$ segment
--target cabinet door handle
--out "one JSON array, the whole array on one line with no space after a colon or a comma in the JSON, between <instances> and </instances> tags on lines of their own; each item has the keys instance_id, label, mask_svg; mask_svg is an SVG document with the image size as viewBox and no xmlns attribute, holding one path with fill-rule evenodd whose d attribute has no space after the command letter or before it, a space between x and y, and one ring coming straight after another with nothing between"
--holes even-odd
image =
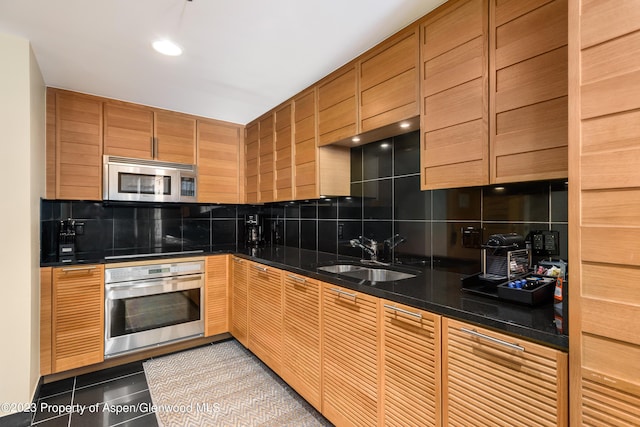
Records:
<instances>
[{"instance_id":1,"label":"cabinet door handle","mask_svg":"<svg viewBox=\"0 0 640 427\"><path fill-rule=\"evenodd\" d=\"M352 293L346 292L336 288L330 288L330 290L334 292L339 296L343 295L354 299L354 301L357 297L357 295L356 293Z\"/></svg>"},{"instance_id":2,"label":"cabinet door handle","mask_svg":"<svg viewBox=\"0 0 640 427\"><path fill-rule=\"evenodd\" d=\"M268 268L256 265L252 265L253 268L261 272L267 272L268 270Z\"/></svg>"},{"instance_id":3,"label":"cabinet door handle","mask_svg":"<svg viewBox=\"0 0 640 427\"><path fill-rule=\"evenodd\" d=\"M422 314L413 312L397 307L385 304L384 303L384 308L388 309L415 317L419 319L422 319Z\"/></svg>"},{"instance_id":4,"label":"cabinet door handle","mask_svg":"<svg viewBox=\"0 0 640 427\"><path fill-rule=\"evenodd\" d=\"M488 341L516 350L525 352L525 348L519 345L502 340L480 333L473 329L461 328L459 329L463 332L469 334Z\"/></svg>"},{"instance_id":5,"label":"cabinet door handle","mask_svg":"<svg viewBox=\"0 0 640 427\"><path fill-rule=\"evenodd\" d=\"M86 267L80 267L66 268L62 268L62 271L65 272L84 271L88 271L93 270L97 268L96 266L88 266Z\"/></svg>"},{"instance_id":6,"label":"cabinet door handle","mask_svg":"<svg viewBox=\"0 0 640 427\"><path fill-rule=\"evenodd\" d=\"M287 274L287 277L300 283L302 283L306 285L306 279L301 277L296 276L291 274Z\"/></svg>"}]
</instances>

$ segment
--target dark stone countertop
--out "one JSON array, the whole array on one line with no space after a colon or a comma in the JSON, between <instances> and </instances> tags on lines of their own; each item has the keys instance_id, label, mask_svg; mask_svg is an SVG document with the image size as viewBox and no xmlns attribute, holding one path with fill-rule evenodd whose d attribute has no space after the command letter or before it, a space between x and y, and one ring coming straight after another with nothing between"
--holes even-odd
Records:
<instances>
[{"instance_id":1,"label":"dark stone countertop","mask_svg":"<svg viewBox=\"0 0 640 427\"><path fill-rule=\"evenodd\" d=\"M368 294L456 319L469 322L568 352L568 335L558 332L554 319L556 315L562 315L564 323L563 328L567 332L567 305L563 305L563 313L556 313L553 302L533 307L471 294L463 291L461 285L462 274L451 272L436 268L399 265L392 265L393 269L408 269L419 275L413 278L390 282L378 282L374 284L317 270L319 266L340 262L354 262L359 260L350 257L327 253L281 246L254 248L237 247L233 245L224 245L205 251L180 254L156 254L152 256L137 256L129 258L110 258L119 255L137 255L135 254L89 254L73 263L43 262L41 266L60 266L74 264L105 263L107 264L152 259L163 260L191 256L203 256L228 253L281 269Z\"/></svg>"},{"instance_id":2,"label":"dark stone countertop","mask_svg":"<svg viewBox=\"0 0 640 427\"><path fill-rule=\"evenodd\" d=\"M339 261L354 262L353 258L308 250L285 247L267 247L263 248L239 248L235 255L285 270L406 305L422 309L452 318L469 322L520 337L564 351L568 351L568 335L558 332L554 319L555 312L553 302L533 307L471 294L461 290L461 274L423 267L392 266L391 268L416 270L420 273L417 277L393 282L379 282L372 285L367 282L317 270L318 266L328 265ZM568 316L564 315L564 330L567 330L566 320Z\"/></svg>"}]
</instances>

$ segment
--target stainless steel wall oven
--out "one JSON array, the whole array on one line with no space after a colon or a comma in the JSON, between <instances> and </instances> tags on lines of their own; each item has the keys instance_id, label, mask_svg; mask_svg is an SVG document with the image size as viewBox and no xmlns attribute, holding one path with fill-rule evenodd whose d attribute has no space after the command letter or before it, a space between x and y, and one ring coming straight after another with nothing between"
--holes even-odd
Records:
<instances>
[{"instance_id":1,"label":"stainless steel wall oven","mask_svg":"<svg viewBox=\"0 0 640 427\"><path fill-rule=\"evenodd\" d=\"M190 260L192 261L123 266L105 269L105 358L204 335L204 260Z\"/></svg>"}]
</instances>

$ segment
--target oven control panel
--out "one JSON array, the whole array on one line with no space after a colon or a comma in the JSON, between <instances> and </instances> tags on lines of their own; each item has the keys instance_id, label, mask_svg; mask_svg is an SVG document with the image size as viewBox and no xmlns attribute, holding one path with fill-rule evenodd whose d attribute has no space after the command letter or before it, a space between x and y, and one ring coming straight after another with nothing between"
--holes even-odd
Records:
<instances>
[{"instance_id":1,"label":"oven control panel","mask_svg":"<svg viewBox=\"0 0 640 427\"><path fill-rule=\"evenodd\" d=\"M166 277L187 275L194 274L200 274L204 273L204 261L192 261L188 262L182 262L142 265L122 267L105 268L105 284L113 283L152 279Z\"/></svg>"}]
</instances>

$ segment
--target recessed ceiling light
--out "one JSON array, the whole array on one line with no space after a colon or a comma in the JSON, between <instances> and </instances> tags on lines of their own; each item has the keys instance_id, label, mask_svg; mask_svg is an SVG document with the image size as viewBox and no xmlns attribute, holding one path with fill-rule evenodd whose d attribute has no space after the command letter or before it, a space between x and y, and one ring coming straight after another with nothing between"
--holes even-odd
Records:
<instances>
[{"instance_id":1,"label":"recessed ceiling light","mask_svg":"<svg viewBox=\"0 0 640 427\"><path fill-rule=\"evenodd\" d=\"M360 138L358 137L353 137L352 139L352 143L353 142L355 143L360 142Z\"/></svg>"},{"instance_id":2,"label":"recessed ceiling light","mask_svg":"<svg viewBox=\"0 0 640 427\"><path fill-rule=\"evenodd\" d=\"M390 147L390 144L385 142L386 143L381 143L380 146L381 148L385 149Z\"/></svg>"},{"instance_id":3,"label":"recessed ceiling light","mask_svg":"<svg viewBox=\"0 0 640 427\"><path fill-rule=\"evenodd\" d=\"M158 52L165 55L170 56L178 56L182 54L182 48L173 42L164 38L163 40L158 40L152 43L153 48Z\"/></svg>"},{"instance_id":4,"label":"recessed ceiling light","mask_svg":"<svg viewBox=\"0 0 640 427\"><path fill-rule=\"evenodd\" d=\"M400 122L400 127L403 128L408 128L412 125L410 123L406 122L402 122L401 124Z\"/></svg>"}]
</instances>

